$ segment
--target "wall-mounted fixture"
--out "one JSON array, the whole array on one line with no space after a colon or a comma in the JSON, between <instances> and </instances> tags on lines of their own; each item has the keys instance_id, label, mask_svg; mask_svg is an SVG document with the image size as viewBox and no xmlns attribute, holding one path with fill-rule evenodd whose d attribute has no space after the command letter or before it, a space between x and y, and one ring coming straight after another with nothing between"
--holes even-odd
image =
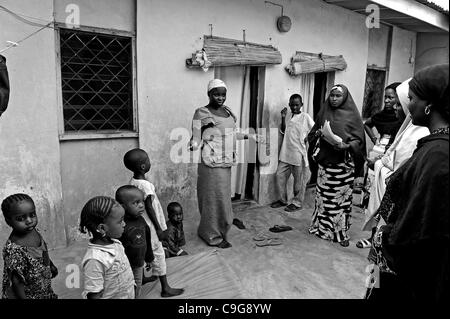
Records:
<instances>
[{"instance_id":1,"label":"wall-mounted fixture","mask_svg":"<svg viewBox=\"0 0 450 319\"><path fill-rule=\"evenodd\" d=\"M268 3L277 6L281 7L281 15L277 20L277 27L280 32L288 32L291 28L292 24L291 19L287 16L284 15L284 9L282 5L274 3L270 1L265 1L265 3Z\"/></svg>"}]
</instances>

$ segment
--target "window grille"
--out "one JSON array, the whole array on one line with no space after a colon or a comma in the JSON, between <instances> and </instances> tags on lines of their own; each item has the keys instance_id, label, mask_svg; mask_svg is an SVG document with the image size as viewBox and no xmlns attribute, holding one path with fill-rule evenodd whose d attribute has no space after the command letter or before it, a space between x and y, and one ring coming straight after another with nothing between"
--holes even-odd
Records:
<instances>
[{"instance_id":1,"label":"window grille","mask_svg":"<svg viewBox=\"0 0 450 319\"><path fill-rule=\"evenodd\" d=\"M95 33L75 30L60 29L61 63L61 77L64 125L65 132L104 131L133 131L133 86L132 63L132 39L128 37Z\"/></svg>"}]
</instances>

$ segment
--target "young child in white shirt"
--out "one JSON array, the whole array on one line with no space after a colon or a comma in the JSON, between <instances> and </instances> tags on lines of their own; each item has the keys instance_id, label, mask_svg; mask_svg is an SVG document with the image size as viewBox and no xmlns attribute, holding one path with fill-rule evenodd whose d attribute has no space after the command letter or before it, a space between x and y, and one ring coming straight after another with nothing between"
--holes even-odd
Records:
<instances>
[{"instance_id":1,"label":"young child in white shirt","mask_svg":"<svg viewBox=\"0 0 450 319\"><path fill-rule=\"evenodd\" d=\"M144 194L146 214L142 215L150 228L151 238L151 243L154 256L154 260L151 264L152 274L160 279L161 287L161 297L170 297L179 295L183 293L185 289L179 289L170 287L167 280L166 272L167 270L165 258L165 254L161 240L164 240L166 236L164 232L167 228L162 207L156 194L154 185L146 179L145 174L150 171L151 165L148 155L144 150L137 148L127 152L124 157L124 164L126 168L133 172L133 176L129 184L138 187Z\"/></svg>"},{"instance_id":2,"label":"young child in white shirt","mask_svg":"<svg viewBox=\"0 0 450 319\"><path fill-rule=\"evenodd\" d=\"M292 212L302 209L306 187L311 175L308 162L306 138L309 132L314 125L313 119L306 113L301 111L303 105L302 98L299 94L294 94L290 97L289 106L291 110L292 116L286 123L287 108L285 107L281 112L282 121L280 131L284 136L283 142L279 156L279 162L276 175L280 195L280 199L271 204L272 209L287 206L284 211ZM286 191L287 182L291 174L294 176L294 197L289 205L287 199L287 189Z\"/></svg>"}]
</instances>

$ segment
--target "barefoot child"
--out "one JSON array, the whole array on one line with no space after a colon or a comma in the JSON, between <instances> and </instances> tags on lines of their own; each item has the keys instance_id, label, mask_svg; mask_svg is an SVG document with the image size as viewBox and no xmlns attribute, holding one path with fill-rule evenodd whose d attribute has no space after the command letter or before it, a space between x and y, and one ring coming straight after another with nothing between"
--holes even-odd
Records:
<instances>
[{"instance_id":1,"label":"barefoot child","mask_svg":"<svg viewBox=\"0 0 450 319\"><path fill-rule=\"evenodd\" d=\"M311 173L310 173L307 153L306 138L309 132L314 125L312 118L306 113L300 111L303 105L302 98L299 94L294 94L290 97L289 104L292 116L286 125L286 121L287 107L281 111L282 122L280 131L284 136L279 156L279 162L276 175L281 199L271 204L271 208L276 208L286 206L285 210L289 212L300 210L302 208L307 182L309 181ZM291 204L287 205L287 182L291 174L294 176L294 197Z\"/></svg>"},{"instance_id":2,"label":"barefoot child","mask_svg":"<svg viewBox=\"0 0 450 319\"><path fill-rule=\"evenodd\" d=\"M51 279L55 277L58 272L49 257L47 246L43 238L36 228L38 222L36 212L35 205L31 197L25 194L16 194L8 197L2 202L1 207L6 223L13 229L7 241L3 250L4 266L2 288L2 299L56 299L57 296L52 289L51 284Z\"/></svg>"},{"instance_id":3,"label":"barefoot child","mask_svg":"<svg viewBox=\"0 0 450 319\"><path fill-rule=\"evenodd\" d=\"M185 237L183 227L183 208L179 203L175 202L170 202L167 208L167 211L169 220L167 223L167 229L166 231L167 239L162 242L165 250L166 258L175 257L189 254L180 247L185 245Z\"/></svg>"},{"instance_id":4,"label":"barefoot child","mask_svg":"<svg viewBox=\"0 0 450 319\"><path fill-rule=\"evenodd\" d=\"M80 220L80 231L83 233L89 233L92 237L88 245L87 251L82 261L82 265L84 276L84 286L83 297L89 299L135 299L134 279L132 270L123 246L119 240L124 230L124 208L112 198L103 196L93 198L86 203L82 210Z\"/></svg>"},{"instance_id":5,"label":"barefoot child","mask_svg":"<svg viewBox=\"0 0 450 319\"><path fill-rule=\"evenodd\" d=\"M149 227L142 216L145 212L144 195L137 187L130 185L126 185L121 187L116 191L115 198L121 204L125 211L125 228L120 240L123 245L132 269L136 285L135 290L135 295L137 299L140 294L141 287L143 283L144 273L144 264L147 269L151 268L150 264L154 259L151 243L151 236Z\"/></svg>"},{"instance_id":6,"label":"barefoot child","mask_svg":"<svg viewBox=\"0 0 450 319\"><path fill-rule=\"evenodd\" d=\"M161 285L161 297L169 297L179 295L183 293L185 289L178 289L170 287L167 281L165 255L161 240L165 240L165 234L164 232L167 228L162 207L156 194L154 185L146 179L145 174L149 172L151 165L148 155L143 149L134 149L127 152L124 157L124 164L126 168L133 172L133 176L129 183L144 192L146 214L143 217L149 226L151 233L151 238L154 260L152 263L152 271L153 275L159 277Z\"/></svg>"}]
</instances>

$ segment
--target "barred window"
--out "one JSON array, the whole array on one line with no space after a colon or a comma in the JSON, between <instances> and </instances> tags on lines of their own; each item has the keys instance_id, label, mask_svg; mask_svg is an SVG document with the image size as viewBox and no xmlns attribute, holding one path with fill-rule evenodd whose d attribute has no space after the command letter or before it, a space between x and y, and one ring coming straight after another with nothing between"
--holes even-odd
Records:
<instances>
[{"instance_id":1,"label":"barred window","mask_svg":"<svg viewBox=\"0 0 450 319\"><path fill-rule=\"evenodd\" d=\"M88 32L76 30L60 29L61 71L62 96L63 108L64 128L65 132L83 132L87 131L100 133L107 131L133 131L133 97L132 38L128 37Z\"/></svg>"}]
</instances>

